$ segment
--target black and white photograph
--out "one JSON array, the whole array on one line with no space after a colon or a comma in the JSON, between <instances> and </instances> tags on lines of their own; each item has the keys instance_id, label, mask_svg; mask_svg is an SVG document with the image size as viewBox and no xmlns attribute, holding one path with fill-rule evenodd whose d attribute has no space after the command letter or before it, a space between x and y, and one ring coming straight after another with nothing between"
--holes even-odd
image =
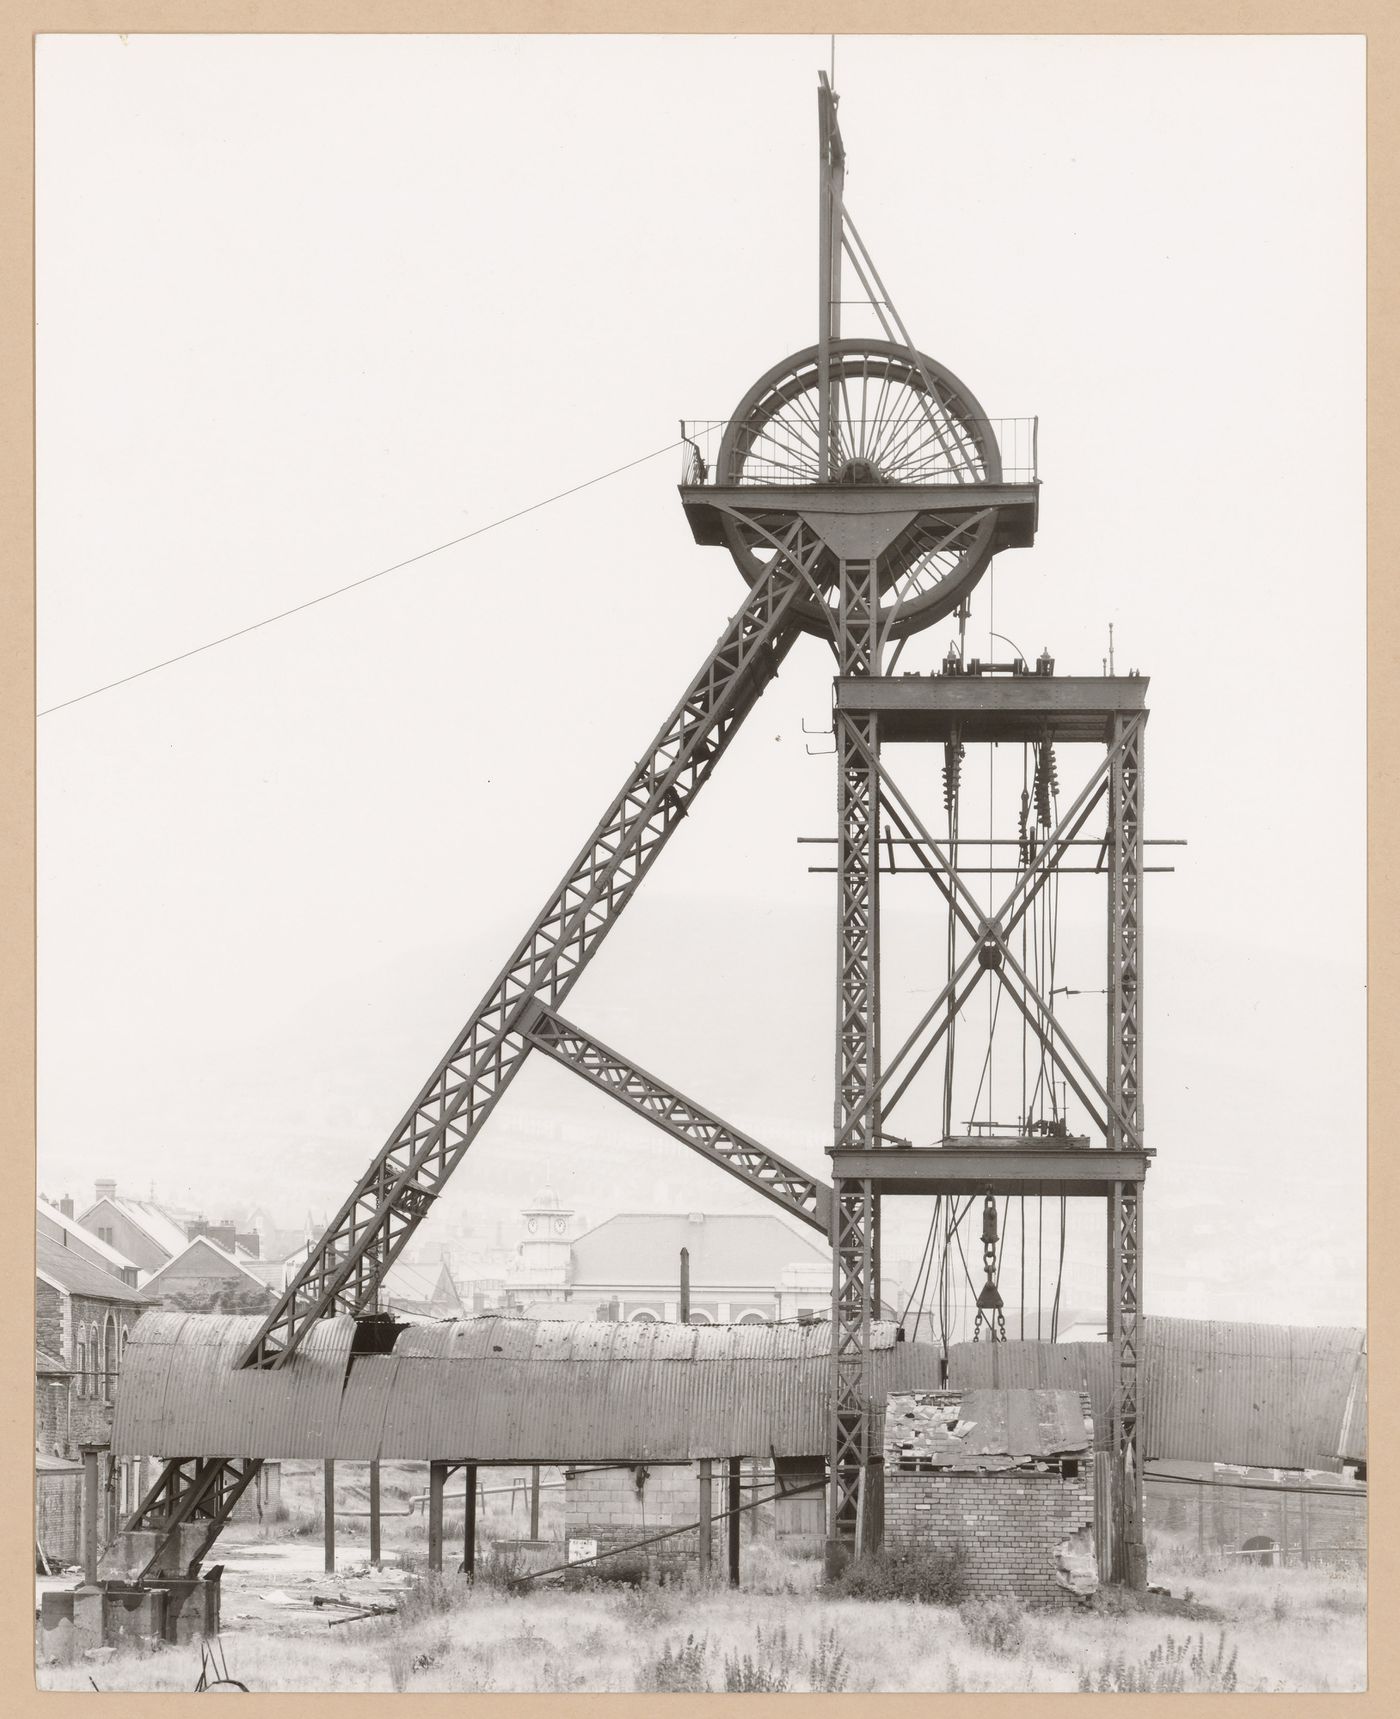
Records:
<instances>
[{"instance_id":1,"label":"black and white photograph","mask_svg":"<svg viewBox=\"0 0 1400 1719\"><path fill-rule=\"evenodd\" d=\"M469 1694L1340 1693L1367 1689L1366 39L1358 35L78 34L35 38L37 1174L34 1328L34 1678L40 1691Z\"/></svg>"}]
</instances>

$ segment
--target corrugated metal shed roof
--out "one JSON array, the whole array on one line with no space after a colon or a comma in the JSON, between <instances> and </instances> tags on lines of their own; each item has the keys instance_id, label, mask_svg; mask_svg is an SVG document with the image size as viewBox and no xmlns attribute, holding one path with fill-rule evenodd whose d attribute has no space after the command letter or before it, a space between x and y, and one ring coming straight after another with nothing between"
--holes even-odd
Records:
<instances>
[{"instance_id":1,"label":"corrugated metal shed roof","mask_svg":"<svg viewBox=\"0 0 1400 1719\"><path fill-rule=\"evenodd\" d=\"M546 1322L495 1317L412 1326L401 1332L391 1354L359 1356L347 1371L354 1322L347 1318L323 1321L284 1369L234 1373L233 1360L260 1327L256 1317L161 1314L146 1315L134 1329L117 1392L112 1445L117 1454L184 1454L407 1459L680 1461L731 1454L813 1456L825 1450L831 1335L829 1325L700 1326ZM873 1394L937 1385L937 1351L896 1343L892 1324L874 1327Z\"/></svg>"},{"instance_id":2,"label":"corrugated metal shed roof","mask_svg":"<svg viewBox=\"0 0 1400 1719\"><path fill-rule=\"evenodd\" d=\"M1364 1335L1359 1328L1277 1326L1150 1317L1144 1320L1141 1392L1145 1459L1204 1460L1283 1468L1338 1468L1337 1446L1348 1395ZM949 1350L949 1386L988 1384L1084 1389L1091 1395L1098 1447L1106 1447L1111 1403L1111 1354L1107 1344L1052 1345L1016 1342L1005 1344L957 1344Z\"/></svg>"},{"instance_id":3,"label":"corrugated metal shed roof","mask_svg":"<svg viewBox=\"0 0 1400 1719\"><path fill-rule=\"evenodd\" d=\"M1367 1459L1368 1437L1368 1359L1364 1343L1358 1358L1344 1413L1337 1454L1343 1463L1365 1463Z\"/></svg>"},{"instance_id":4,"label":"corrugated metal shed roof","mask_svg":"<svg viewBox=\"0 0 1400 1719\"><path fill-rule=\"evenodd\" d=\"M353 1321L322 1321L285 1369L235 1374L232 1362L260 1326L256 1317L146 1314L134 1330L118 1390L113 1437L117 1453L478 1460L683 1460L733 1454L817 1455L825 1450L831 1335L829 1324L702 1326L482 1318L408 1327L390 1354L361 1356L348 1371ZM1361 1352L1361 1331L1145 1320L1142 1391L1144 1459L1208 1460L1268 1467L1335 1469L1344 1414ZM1108 1440L1112 1380L1108 1345L959 1344L950 1351L949 1388L1025 1389L1089 1394L1099 1448ZM871 1396L940 1387L937 1348L896 1342L892 1324L875 1326Z\"/></svg>"},{"instance_id":5,"label":"corrugated metal shed roof","mask_svg":"<svg viewBox=\"0 0 1400 1719\"><path fill-rule=\"evenodd\" d=\"M276 1372L234 1369L237 1356L262 1326L258 1316L206 1315L167 1311L146 1313L133 1328L115 1392L113 1450L121 1454L287 1457L334 1455L342 1387L354 1332L354 1321L348 1317L322 1321L311 1329L291 1363Z\"/></svg>"}]
</instances>

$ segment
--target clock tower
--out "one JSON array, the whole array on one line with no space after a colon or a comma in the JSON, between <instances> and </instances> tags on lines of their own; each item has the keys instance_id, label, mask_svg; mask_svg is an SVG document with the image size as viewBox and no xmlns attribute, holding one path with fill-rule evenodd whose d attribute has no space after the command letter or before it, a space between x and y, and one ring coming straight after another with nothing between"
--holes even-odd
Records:
<instances>
[{"instance_id":1,"label":"clock tower","mask_svg":"<svg viewBox=\"0 0 1400 1719\"><path fill-rule=\"evenodd\" d=\"M576 1234L575 1213L566 1207L553 1187L546 1184L521 1211L520 1221L521 1231L515 1257L508 1275L508 1286L516 1302L568 1299L572 1264L572 1245Z\"/></svg>"}]
</instances>

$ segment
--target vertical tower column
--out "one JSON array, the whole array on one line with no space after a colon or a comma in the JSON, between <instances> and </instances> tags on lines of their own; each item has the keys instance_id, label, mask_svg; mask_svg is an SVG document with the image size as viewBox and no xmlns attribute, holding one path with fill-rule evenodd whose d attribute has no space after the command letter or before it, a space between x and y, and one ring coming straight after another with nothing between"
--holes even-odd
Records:
<instances>
[{"instance_id":1,"label":"vertical tower column","mask_svg":"<svg viewBox=\"0 0 1400 1719\"><path fill-rule=\"evenodd\" d=\"M878 1144L881 1120L876 1088L880 1069L879 1026L878 840L880 795L878 774L870 760L878 756L878 718L836 711L834 722L838 759L838 963L835 1141L847 1148L872 1149ZM869 1179L836 1178L833 1191L833 1385L829 1449L828 1566L836 1569L858 1547L858 1533L870 1539L865 1503L869 1448L868 1357L871 1320L875 1312L875 1197ZM837 632L839 670L843 676L873 674L877 667L878 578L875 559L842 561Z\"/></svg>"},{"instance_id":2,"label":"vertical tower column","mask_svg":"<svg viewBox=\"0 0 1400 1719\"><path fill-rule=\"evenodd\" d=\"M1120 1150L1127 1142L1115 1110L1141 1134L1140 1041L1140 984L1142 756L1143 717L1116 718L1111 741L1119 745L1111 771L1109 801L1108 1048L1107 1087L1109 1098L1108 1147ZM1110 1565L1114 1579L1138 1587L1145 1586L1144 1485L1139 1434L1139 1362L1141 1342L1141 1181L1115 1181L1108 1216L1108 1333L1114 1356L1114 1390L1112 1414L1112 1513Z\"/></svg>"}]
</instances>

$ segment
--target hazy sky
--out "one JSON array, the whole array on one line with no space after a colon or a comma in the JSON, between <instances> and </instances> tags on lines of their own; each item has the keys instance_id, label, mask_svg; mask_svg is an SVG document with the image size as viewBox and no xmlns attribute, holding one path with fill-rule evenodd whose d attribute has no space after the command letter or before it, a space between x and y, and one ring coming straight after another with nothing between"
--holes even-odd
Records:
<instances>
[{"instance_id":1,"label":"hazy sky","mask_svg":"<svg viewBox=\"0 0 1400 1719\"><path fill-rule=\"evenodd\" d=\"M1151 674L1146 830L1189 839L1173 875L1147 879L1144 980L1148 1310L1320 1322L1364 1317L1364 841L1363 46L1359 37L842 39L836 53L851 210L917 343L966 380L992 417L1039 414L1043 491L1037 546L1003 555L973 600L973 644L993 626L1069 672L1098 672L1114 623L1117 665ZM815 338L816 78L826 39L47 37L38 44L39 707L43 709L438 545L674 441L679 417L722 418L764 369ZM743 595L726 553L694 546L677 500L674 452L250 636L40 719L40 1188L82 1193L99 1174L213 1208L264 1201L294 1217L335 1206L411 1101ZM802 640L568 1006L603 1038L823 1174L831 1111L834 885L794 837L832 833L833 761L822 753L833 658ZM547 1174L590 1217L669 1204L757 1210L757 1200L562 1071L534 1059L456 1177L438 1223L509 1210ZM944 956L935 897L915 878L886 890L888 1042L935 989ZM1060 981L1102 985L1099 884L1065 880ZM1099 1212L1081 1216L1070 1277L1084 1300L1100 1292ZM889 762L934 819L941 758L907 748ZM1021 760L1001 749L995 818L1012 828ZM900 667L929 668L947 647L946 625L913 640ZM901 1202L890 1244L917 1252L926 1210ZM1079 998L1069 1019L1097 1052L1101 998ZM933 1131L934 1093L913 1096L906 1132Z\"/></svg>"}]
</instances>

